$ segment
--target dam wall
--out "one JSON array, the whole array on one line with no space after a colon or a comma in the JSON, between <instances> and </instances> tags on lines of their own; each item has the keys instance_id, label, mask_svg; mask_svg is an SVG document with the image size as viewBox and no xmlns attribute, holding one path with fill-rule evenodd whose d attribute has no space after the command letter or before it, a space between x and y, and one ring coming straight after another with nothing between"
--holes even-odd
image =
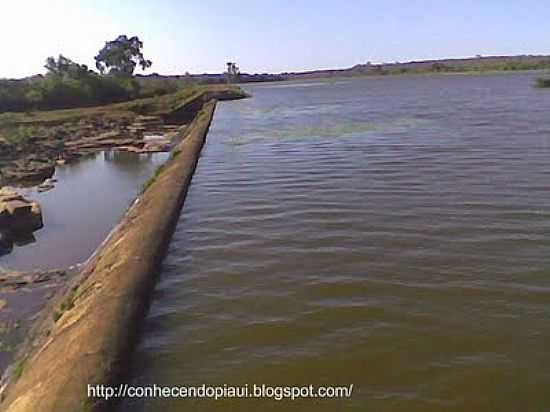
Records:
<instances>
[{"instance_id":1,"label":"dam wall","mask_svg":"<svg viewBox=\"0 0 550 412\"><path fill-rule=\"evenodd\" d=\"M158 268L175 227L215 110L217 97L223 100L228 96L201 96L197 107L183 107L175 116L196 111L190 126L183 128L182 141L173 149L171 158L149 181L142 195L136 199L121 221L90 259L85 264L75 280L54 303L52 313L43 320L28 352L21 355L18 361L11 369L11 376L1 389L0 410L12 412L97 411L107 410L110 405L100 399L88 399L88 384L117 385L122 379L155 283Z\"/></svg>"}]
</instances>

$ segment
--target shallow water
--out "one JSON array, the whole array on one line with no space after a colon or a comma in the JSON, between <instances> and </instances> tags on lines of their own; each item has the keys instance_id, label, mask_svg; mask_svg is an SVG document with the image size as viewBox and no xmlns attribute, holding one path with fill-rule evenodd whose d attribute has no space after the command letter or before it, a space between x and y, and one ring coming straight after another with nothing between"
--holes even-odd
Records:
<instances>
[{"instance_id":1,"label":"shallow water","mask_svg":"<svg viewBox=\"0 0 550 412\"><path fill-rule=\"evenodd\" d=\"M11 253L0 257L0 268L22 270L65 268L84 261L89 257L123 216L131 202L141 190L143 184L153 173L155 169L167 159L168 153L140 154L113 151L94 154L73 163L57 167L55 177L58 181L54 189L40 194L35 188L23 189L16 189L27 197L40 203L42 208L44 227L33 233L34 237L30 243L14 247Z\"/></svg>"},{"instance_id":2,"label":"shallow water","mask_svg":"<svg viewBox=\"0 0 550 412\"><path fill-rule=\"evenodd\" d=\"M263 400L180 400L170 399L124 402L123 411L366 411L496 411L545 410L550 408L550 308L550 144L550 92L533 88L535 73L476 76L387 77L304 84L260 85L250 87L253 99L219 104L212 127L176 231L164 263L128 381L134 384L191 385L257 384L282 385L355 385L351 399L283 401Z\"/></svg>"}]
</instances>

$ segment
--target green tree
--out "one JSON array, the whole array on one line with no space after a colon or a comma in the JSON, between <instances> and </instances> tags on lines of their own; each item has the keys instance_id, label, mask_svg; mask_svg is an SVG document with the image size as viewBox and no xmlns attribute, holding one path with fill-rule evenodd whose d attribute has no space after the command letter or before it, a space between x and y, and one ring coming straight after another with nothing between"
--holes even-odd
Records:
<instances>
[{"instance_id":1,"label":"green tree","mask_svg":"<svg viewBox=\"0 0 550 412\"><path fill-rule=\"evenodd\" d=\"M60 54L57 60L53 57L49 57L46 59L46 63L44 67L48 70L48 74L52 75L67 76L75 79L83 77L87 75L89 71L87 66L79 64L64 56Z\"/></svg>"},{"instance_id":2,"label":"green tree","mask_svg":"<svg viewBox=\"0 0 550 412\"><path fill-rule=\"evenodd\" d=\"M115 40L106 42L105 46L101 49L95 59L97 69L103 74L108 71L111 74L128 76L132 76L137 64L144 70L152 66L152 61L145 59L141 50L143 47L143 42L136 36L129 38L125 35L120 35Z\"/></svg>"},{"instance_id":3,"label":"green tree","mask_svg":"<svg viewBox=\"0 0 550 412\"><path fill-rule=\"evenodd\" d=\"M432 63L431 70L437 72L446 71L447 67L445 64L438 62Z\"/></svg>"},{"instance_id":4,"label":"green tree","mask_svg":"<svg viewBox=\"0 0 550 412\"><path fill-rule=\"evenodd\" d=\"M229 83L238 80L238 79L240 75L240 70L239 68L235 62L228 62L226 63L227 67L227 71L226 74L227 80Z\"/></svg>"}]
</instances>

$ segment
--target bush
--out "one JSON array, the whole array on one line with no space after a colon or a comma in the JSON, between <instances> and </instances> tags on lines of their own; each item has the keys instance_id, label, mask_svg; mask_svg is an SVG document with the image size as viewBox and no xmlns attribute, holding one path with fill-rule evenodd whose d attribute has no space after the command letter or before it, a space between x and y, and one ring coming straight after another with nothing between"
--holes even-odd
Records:
<instances>
[{"instance_id":1,"label":"bush","mask_svg":"<svg viewBox=\"0 0 550 412\"><path fill-rule=\"evenodd\" d=\"M536 86L542 88L550 88L550 78L538 78L536 81Z\"/></svg>"},{"instance_id":2,"label":"bush","mask_svg":"<svg viewBox=\"0 0 550 412\"><path fill-rule=\"evenodd\" d=\"M139 83L133 78L109 76L101 76L93 72L89 72L75 77L53 73L31 79L19 81L7 80L0 80L0 112L7 111L18 111L38 109L55 109L79 106L87 106L122 101L139 97L140 88Z\"/></svg>"},{"instance_id":3,"label":"bush","mask_svg":"<svg viewBox=\"0 0 550 412\"><path fill-rule=\"evenodd\" d=\"M139 79L140 91L140 97L151 97L155 96L168 94L173 93L181 89L185 82L166 78L156 77L143 77Z\"/></svg>"},{"instance_id":4,"label":"bush","mask_svg":"<svg viewBox=\"0 0 550 412\"><path fill-rule=\"evenodd\" d=\"M111 75L100 75L92 71L87 72L76 75L53 73L22 80L0 80L0 112L57 109L98 105L125 101L143 97L151 97L173 93L185 87L190 86L187 82L179 80L162 78L142 78L138 80L134 77Z\"/></svg>"},{"instance_id":5,"label":"bush","mask_svg":"<svg viewBox=\"0 0 550 412\"><path fill-rule=\"evenodd\" d=\"M0 80L0 112L56 109L97 105L125 101L141 97L151 97L175 92L185 85L185 82L159 77L137 79L131 75L117 73L113 74L101 75L65 57L60 55L58 59L51 57L47 59L46 67L49 73L21 80Z\"/></svg>"}]
</instances>

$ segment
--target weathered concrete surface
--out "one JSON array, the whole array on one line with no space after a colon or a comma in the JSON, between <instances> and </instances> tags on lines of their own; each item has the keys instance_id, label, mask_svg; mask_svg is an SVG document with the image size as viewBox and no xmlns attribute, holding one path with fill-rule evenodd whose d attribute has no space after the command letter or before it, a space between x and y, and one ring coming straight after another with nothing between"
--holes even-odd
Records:
<instances>
[{"instance_id":1,"label":"weathered concrete surface","mask_svg":"<svg viewBox=\"0 0 550 412\"><path fill-rule=\"evenodd\" d=\"M79 278L58 301L54 318L43 322L41 338L35 340L34 347L19 361L13 377L2 393L1 409L10 412L61 411L106 410L107 404L93 403L87 396L87 384L117 384L133 345L137 329L154 283L156 271L177 220L214 112L215 102L209 101L186 131L186 138L175 148L174 155L154 181L132 207L119 225L86 265Z\"/></svg>"},{"instance_id":2,"label":"weathered concrete surface","mask_svg":"<svg viewBox=\"0 0 550 412\"><path fill-rule=\"evenodd\" d=\"M191 121L199 110L201 110L205 103L213 99L220 101L229 100L235 100L245 98L249 96L239 88L224 86L226 85L218 85L218 87L212 87L212 90L203 93L190 100L184 102L175 108L170 112L162 115L164 122L168 124L184 124Z\"/></svg>"}]
</instances>

